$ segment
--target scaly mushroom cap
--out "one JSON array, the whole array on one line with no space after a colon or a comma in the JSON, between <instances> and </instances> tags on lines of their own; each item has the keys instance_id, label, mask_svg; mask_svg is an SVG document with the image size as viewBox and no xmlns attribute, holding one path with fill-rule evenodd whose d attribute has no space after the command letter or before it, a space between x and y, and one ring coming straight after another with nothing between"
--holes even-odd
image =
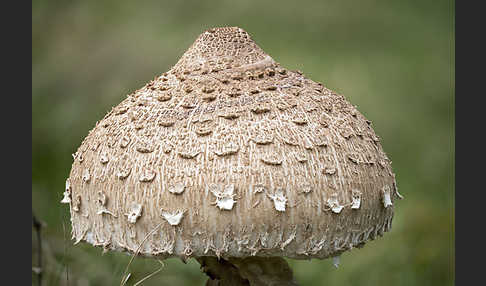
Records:
<instances>
[{"instance_id":1,"label":"scaly mushroom cap","mask_svg":"<svg viewBox=\"0 0 486 286\"><path fill-rule=\"evenodd\" d=\"M203 33L173 68L130 95L104 117L88 135L74 155L74 160L62 202L70 204L73 239L77 242L86 241L96 246L149 256L169 257L214 256L220 257L279 256L301 259L333 257L353 247L359 247L390 229L393 215L393 201L398 195L391 166L368 120L342 96L303 76L301 72L288 71L261 50L244 30L236 27L214 28Z\"/></svg>"}]
</instances>

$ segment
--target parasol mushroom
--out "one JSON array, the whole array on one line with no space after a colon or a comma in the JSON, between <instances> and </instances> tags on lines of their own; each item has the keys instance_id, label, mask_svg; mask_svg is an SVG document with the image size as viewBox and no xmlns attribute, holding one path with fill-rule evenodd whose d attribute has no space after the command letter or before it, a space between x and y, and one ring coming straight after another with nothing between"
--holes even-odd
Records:
<instances>
[{"instance_id":1,"label":"parasol mushroom","mask_svg":"<svg viewBox=\"0 0 486 286\"><path fill-rule=\"evenodd\" d=\"M283 257L295 259L334 258L335 265L341 253L364 244L390 230L393 216L393 202L399 196L390 162L368 120L342 96L307 78L301 72L288 70L276 62L259 47L244 30L236 27L212 28L203 33L183 55L174 67L131 94L96 124L77 150L62 201L70 205L72 236L76 243L84 241L107 250L115 250L162 259L172 257L195 258L209 277L208 285L297 285L291 270Z\"/></svg>"}]
</instances>

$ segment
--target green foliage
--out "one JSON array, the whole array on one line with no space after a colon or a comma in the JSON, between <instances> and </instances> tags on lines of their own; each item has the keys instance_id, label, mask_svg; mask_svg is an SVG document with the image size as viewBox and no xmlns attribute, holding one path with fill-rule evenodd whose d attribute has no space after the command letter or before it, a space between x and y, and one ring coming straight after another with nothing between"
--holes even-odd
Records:
<instances>
[{"instance_id":1,"label":"green foliage","mask_svg":"<svg viewBox=\"0 0 486 286\"><path fill-rule=\"evenodd\" d=\"M38 217L48 224L43 230L44 244L44 285L77 285L118 285L130 257L120 253L105 253L88 245L72 245L68 207L59 203L72 162L71 155L98 120L130 93L170 68L201 32L213 26L238 26L244 28L263 49L284 66L301 70L309 77L342 94L371 120L386 152L392 160L400 192L406 199L396 202L393 229L377 240L343 255L340 267L335 269L330 260L290 261L297 279L304 285L454 285L454 50L454 3L450 1L394 1L374 0L352 1L288 1L46 1L33 1L32 99L32 207ZM205 277L192 259L186 265L175 259L168 259L164 269L142 285L204 285ZM132 275L127 285L132 285L161 266L158 262L148 259L135 259L130 268ZM36 261L36 236L32 234L32 263Z\"/></svg>"}]
</instances>

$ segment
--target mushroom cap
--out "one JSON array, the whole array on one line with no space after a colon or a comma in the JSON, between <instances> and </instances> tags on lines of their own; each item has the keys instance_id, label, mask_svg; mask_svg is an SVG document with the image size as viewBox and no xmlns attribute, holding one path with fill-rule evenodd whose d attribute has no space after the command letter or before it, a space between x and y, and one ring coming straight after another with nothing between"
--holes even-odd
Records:
<instances>
[{"instance_id":1,"label":"mushroom cap","mask_svg":"<svg viewBox=\"0 0 486 286\"><path fill-rule=\"evenodd\" d=\"M279 256L301 259L334 257L390 230L393 216L393 201L399 197L392 168L369 121L342 96L307 78L301 72L287 70L260 49L245 31L236 27L213 28L201 34L173 68L131 94L96 124L73 156L74 160L62 202L70 205L72 236L76 243L84 241L108 250L112 249L147 256L169 257L214 256L222 257Z\"/></svg>"}]
</instances>

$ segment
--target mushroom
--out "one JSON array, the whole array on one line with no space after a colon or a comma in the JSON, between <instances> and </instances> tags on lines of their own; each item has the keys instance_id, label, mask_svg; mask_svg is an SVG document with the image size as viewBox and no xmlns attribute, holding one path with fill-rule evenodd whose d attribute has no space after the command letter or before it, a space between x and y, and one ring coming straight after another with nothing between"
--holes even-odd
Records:
<instances>
[{"instance_id":1,"label":"mushroom","mask_svg":"<svg viewBox=\"0 0 486 286\"><path fill-rule=\"evenodd\" d=\"M284 256L291 259L332 258L336 265L340 254L381 236L391 228L395 199L400 198L391 165L369 121L342 96L307 78L299 71L287 70L265 53L244 30L237 27L211 28L200 35L172 68L131 94L95 125L76 152L78 160L74 161L68 180L69 186L68 198L78 198L75 210L72 200L64 199L71 207L72 235L76 242L84 241L107 250L117 250L139 255L163 258L178 257L184 259L195 258L209 277L208 285L297 285Z\"/></svg>"}]
</instances>

